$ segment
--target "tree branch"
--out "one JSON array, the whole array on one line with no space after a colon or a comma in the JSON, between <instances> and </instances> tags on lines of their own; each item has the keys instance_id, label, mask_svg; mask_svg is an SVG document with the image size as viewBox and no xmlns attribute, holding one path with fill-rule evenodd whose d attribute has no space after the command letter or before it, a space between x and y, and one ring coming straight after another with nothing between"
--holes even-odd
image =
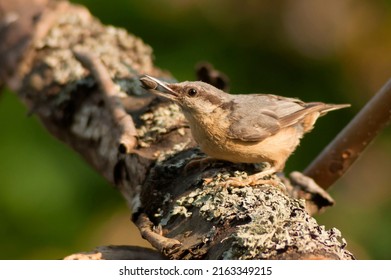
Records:
<instances>
[{"instance_id":1,"label":"tree branch","mask_svg":"<svg viewBox=\"0 0 391 280\"><path fill-rule=\"evenodd\" d=\"M111 79L109 74L104 66L97 57L86 51L78 50L73 50L75 57L82 63L84 67L88 69L93 76L96 82L98 83L100 91L102 92L109 110L115 119L113 120L119 127L122 132L119 142L119 152L123 153L123 154L132 152L137 144L137 132L132 118L126 111L118 96L120 91Z\"/></svg>"},{"instance_id":2,"label":"tree branch","mask_svg":"<svg viewBox=\"0 0 391 280\"><path fill-rule=\"evenodd\" d=\"M374 139L387 125L391 119L391 80L389 80L380 90L364 107L354 118L337 136L311 163L305 170L304 174L312 178L323 188L327 189L337 180L344 175L351 166L359 157L365 149Z\"/></svg>"},{"instance_id":3,"label":"tree branch","mask_svg":"<svg viewBox=\"0 0 391 280\"><path fill-rule=\"evenodd\" d=\"M49 1L48 5L42 7L33 1L29 5L36 5L40 15L29 30L23 49L1 48L0 59L9 55L20 58L18 62L5 60L7 73L1 77L7 85L17 92L31 112L37 115L48 131L78 152L103 176L122 193L143 236L161 252L160 257L179 259L297 259L305 258L350 259L354 257L345 249L346 243L337 229L327 230L321 226L305 211L304 202L289 196L283 183L279 188L266 185L254 187L240 187L224 186L224 180L232 175L242 179L256 171L252 165L221 163L209 166L203 170L185 170L186 164L195 157L206 156L198 150L182 113L177 106L153 97L140 87L139 77L144 74L152 75L160 79L173 80L170 75L154 66L152 60L152 50L138 38L121 29L103 25L84 8L64 1ZM219 74L207 73L220 85ZM26 3L21 0L12 0L21 7ZM11 35L6 27L6 40ZM13 24L17 26L23 22L16 20ZM20 39L20 34L11 34Z\"/></svg>"}]
</instances>

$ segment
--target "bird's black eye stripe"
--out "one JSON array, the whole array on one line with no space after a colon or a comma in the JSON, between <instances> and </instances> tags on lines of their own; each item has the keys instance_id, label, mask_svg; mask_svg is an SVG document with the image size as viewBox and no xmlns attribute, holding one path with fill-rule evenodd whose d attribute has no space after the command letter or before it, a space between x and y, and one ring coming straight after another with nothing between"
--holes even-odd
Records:
<instances>
[{"instance_id":1,"label":"bird's black eye stripe","mask_svg":"<svg viewBox=\"0 0 391 280\"><path fill-rule=\"evenodd\" d=\"M187 91L187 94L192 97L195 97L193 96L197 95L198 91L197 90L193 88L189 88Z\"/></svg>"}]
</instances>

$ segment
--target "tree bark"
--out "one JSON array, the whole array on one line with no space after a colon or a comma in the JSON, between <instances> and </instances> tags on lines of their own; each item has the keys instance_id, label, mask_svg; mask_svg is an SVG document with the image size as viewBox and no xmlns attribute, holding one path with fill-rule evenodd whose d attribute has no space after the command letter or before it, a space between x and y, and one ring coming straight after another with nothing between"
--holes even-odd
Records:
<instances>
[{"instance_id":1,"label":"tree bark","mask_svg":"<svg viewBox=\"0 0 391 280\"><path fill-rule=\"evenodd\" d=\"M141 233L157 250L159 254L152 253L145 248L145 258L199 259L352 259L353 255L345 249L346 243L337 229L327 230L306 212L304 201L292 197L283 183L278 187L268 185L233 187L224 185L225 179L230 176L241 178L254 171L252 166L221 163L203 168L185 168L193 158L205 156L196 146L185 119L178 106L152 96L140 87L139 76L145 74L168 80L174 80L169 73L154 66L152 59L152 49L140 39L122 29L103 25L83 7L63 1L35 0L28 3L22 0L0 0L0 85L4 84L15 91L33 114L37 115L49 132L79 153L123 195ZM106 258L134 258L134 247L106 248Z\"/></svg>"}]
</instances>

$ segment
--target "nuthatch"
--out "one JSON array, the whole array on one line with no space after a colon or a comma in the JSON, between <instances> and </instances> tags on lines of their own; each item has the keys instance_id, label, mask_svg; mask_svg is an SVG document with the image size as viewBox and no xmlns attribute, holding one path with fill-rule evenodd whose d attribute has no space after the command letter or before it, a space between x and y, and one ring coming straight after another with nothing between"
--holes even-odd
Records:
<instances>
[{"instance_id":1,"label":"nuthatch","mask_svg":"<svg viewBox=\"0 0 391 280\"><path fill-rule=\"evenodd\" d=\"M154 94L167 98L177 103L182 109L185 116L189 123L193 137L203 151L210 157L235 163L255 163L266 162L270 163L270 168L261 172L252 175L254 182L266 176L282 170L288 158L296 148L304 134L308 132L313 128L317 118L333 110L349 107L349 104L342 104L338 105L315 102L306 103L298 99L268 94L255 94L239 95L226 93L208 84L201 82L166 83L146 75L139 79L144 87Z\"/></svg>"}]
</instances>

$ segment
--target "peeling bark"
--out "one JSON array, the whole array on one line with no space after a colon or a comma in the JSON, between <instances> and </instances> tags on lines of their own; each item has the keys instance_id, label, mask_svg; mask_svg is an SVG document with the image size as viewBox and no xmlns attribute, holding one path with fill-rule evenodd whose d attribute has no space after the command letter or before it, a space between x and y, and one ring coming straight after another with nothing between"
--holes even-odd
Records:
<instances>
[{"instance_id":1,"label":"peeling bark","mask_svg":"<svg viewBox=\"0 0 391 280\"><path fill-rule=\"evenodd\" d=\"M103 176L122 193L143 236L159 249L161 258L189 259L353 259L352 255L345 249L346 243L337 229L325 230L306 211L304 201L291 197L282 181L279 188L267 185L234 187L224 185L225 176L245 177L255 170L252 165L237 165L220 163L201 169L187 170L184 166L194 158L206 156L197 149L185 119L178 106L161 100L151 95L140 87L139 76L145 74L168 80L174 80L170 75L154 66L152 59L152 49L141 40L122 29L103 25L84 8L64 1L32 1L28 4L35 15L23 14L25 1L13 1L13 9L9 10L7 4L12 1L1 0L0 37L5 39L0 49L0 62L5 66L1 72L0 81L16 92L33 114L37 115L49 132L79 153ZM34 22L27 29L23 29L25 20L16 20L10 25L5 23L11 12L19 14L21 18ZM112 254L110 258L132 257L133 248L121 247L121 251L129 250L129 254ZM97 255L91 258L105 258ZM10 49L14 45L22 47Z\"/></svg>"}]
</instances>

